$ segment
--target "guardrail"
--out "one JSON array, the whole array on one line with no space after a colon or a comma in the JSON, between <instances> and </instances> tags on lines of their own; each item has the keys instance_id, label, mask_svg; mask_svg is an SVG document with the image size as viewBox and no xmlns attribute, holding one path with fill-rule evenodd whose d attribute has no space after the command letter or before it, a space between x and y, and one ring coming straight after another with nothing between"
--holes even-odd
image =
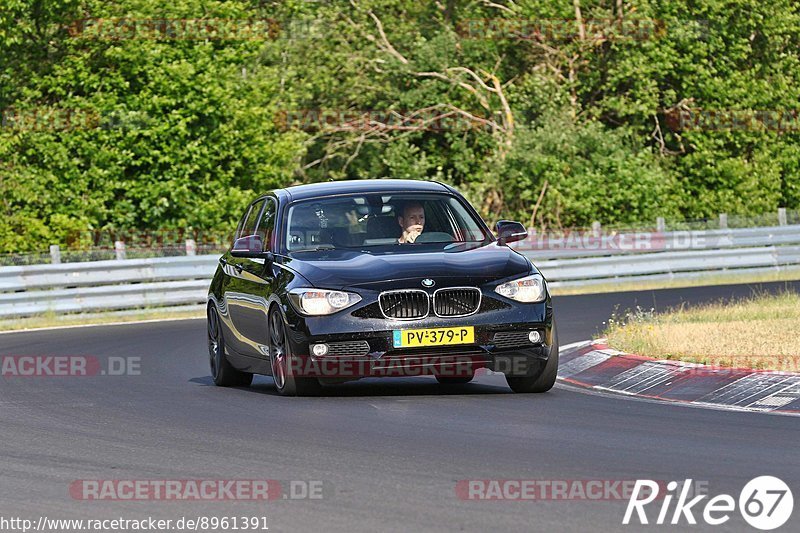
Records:
<instances>
[{"instance_id":1,"label":"guardrail","mask_svg":"<svg viewBox=\"0 0 800 533\"><path fill-rule=\"evenodd\" d=\"M554 287L589 286L596 284L619 283L622 289L628 281L686 279L711 275L744 274L800 270L800 225L685 232L615 233L605 235L582 233L543 237L533 234L526 240L512 246L532 259ZM163 307L204 303L210 280L218 261L218 254L181 257L109 260L92 262L0 267L0 318L41 314L46 312L65 313Z\"/></svg>"},{"instance_id":2,"label":"guardrail","mask_svg":"<svg viewBox=\"0 0 800 533\"><path fill-rule=\"evenodd\" d=\"M722 276L764 273L798 269L800 262L800 246L775 247L770 246L742 249L644 253L631 255L540 261L536 264L554 288L568 286L584 286L600 284L697 278L712 275Z\"/></svg>"},{"instance_id":3,"label":"guardrail","mask_svg":"<svg viewBox=\"0 0 800 533\"><path fill-rule=\"evenodd\" d=\"M753 247L770 245L777 246L800 244L800 225L714 230L655 232L641 231L600 233L590 231L541 234L531 231L527 239L512 245L517 250L539 260L548 259L583 257L685 250L689 251Z\"/></svg>"},{"instance_id":4,"label":"guardrail","mask_svg":"<svg viewBox=\"0 0 800 533\"><path fill-rule=\"evenodd\" d=\"M26 316L49 312L66 313L164 307L204 303L212 275L218 261L218 255L100 261L92 262L6 267L0 269L0 317Z\"/></svg>"},{"instance_id":5,"label":"guardrail","mask_svg":"<svg viewBox=\"0 0 800 533\"><path fill-rule=\"evenodd\" d=\"M515 244L515 248L532 259L554 287L571 287L635 281L651 281L698 278L711 275L726 276L800 270L800 224L768 227L694 231L654 232L624 232L603 234L584 232L549 235L538 235L532 232L526 240Z\"/></svg>"}]
</instances>

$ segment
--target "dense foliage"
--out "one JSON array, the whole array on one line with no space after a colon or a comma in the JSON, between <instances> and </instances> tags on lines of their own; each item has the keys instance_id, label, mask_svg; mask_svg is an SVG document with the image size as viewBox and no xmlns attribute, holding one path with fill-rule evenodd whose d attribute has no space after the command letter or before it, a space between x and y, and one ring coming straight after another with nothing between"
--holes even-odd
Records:
<instances>
[{"instance_id":1,"label":"dense foliage","mask_svg":"<svg viewBox=\"0 0 800 533\"><path fill-rule=\"evenodd\" d=\"M490 221L505 216L547 227L582 226L594 220L619 224L712 216L716 213L753 214L800 206L800 9L794 0L577 0L457 1L363 0L316 2L297 0L175 0L166 3L153 0L4 0L0 8L0 251L42 250L52 243L70 244L88 231L130 229L228 231L252 196L276 186L317 180L392 177L442 180L462 188Z\"/></svg>"}]
</instances>

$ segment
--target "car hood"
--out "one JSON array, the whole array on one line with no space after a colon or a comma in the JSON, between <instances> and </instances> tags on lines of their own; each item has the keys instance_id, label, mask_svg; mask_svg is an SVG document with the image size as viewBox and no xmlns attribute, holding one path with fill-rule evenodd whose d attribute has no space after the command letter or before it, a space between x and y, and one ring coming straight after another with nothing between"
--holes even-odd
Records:
<instances>
[{"instance_id":1,"label":"car hood","mask_svg":"<svg viewBox=\"0 0 800 533\"><path fill-rule=\"evenodd\" d=\"M509 277L527 275L531 270L531 264L525 257L505 246L492 243L479 247L455 247L447 250L403 252L375 252L360 250L330 250L297 254L286 261L285 265L300 274L317 287L334 289L351 287L378 290L385 290L405 285L411 280L433 279L437 287L464 285L474 286Z\"/></svg>"}]
</instances>

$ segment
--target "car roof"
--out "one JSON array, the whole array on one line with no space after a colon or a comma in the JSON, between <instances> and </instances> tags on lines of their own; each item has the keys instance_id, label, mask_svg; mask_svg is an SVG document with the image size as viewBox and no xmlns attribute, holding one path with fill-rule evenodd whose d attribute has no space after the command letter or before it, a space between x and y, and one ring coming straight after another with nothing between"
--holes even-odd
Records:
<instances>
[{"instance_id":1,"label":"car roof","mask_svg":"<svg viewBox=\"0 0 800 533\"><path fill-rule=\"evenodd\" d=\"M376 193L387 192L452 192L449 188L443 184L433 181L398 179L367 179L363 180L330 181L294 186L284 189L291 201L327 196L343 194Z\"/></svg>"}]
</instances>

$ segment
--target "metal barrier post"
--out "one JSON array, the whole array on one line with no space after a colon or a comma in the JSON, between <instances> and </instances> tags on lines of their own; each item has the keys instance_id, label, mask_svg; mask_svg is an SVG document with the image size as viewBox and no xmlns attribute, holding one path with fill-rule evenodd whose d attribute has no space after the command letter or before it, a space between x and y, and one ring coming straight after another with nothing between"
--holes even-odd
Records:
<instances>
[{"instance_id":1,"label":"metal barrier post","mask_svg":"<svg viewBox=\"0 0 800 533\"><path fill-rule=\"evenodd\" d=\"M126 259L126 244L122 241L115 241L115 245L116 259L118 260L122 260Z\"/></svg>"},{"instance_id":2,"label":"metal barrier post","mask_svg":"<svg viewBox=\"0 0 800 533\"><path fill-rule=\"evenodd\" d=\"M60 249L59 245L51 245L50 250L51 264L61 264L61 256Z\"/></svg>"}]
</instances>

